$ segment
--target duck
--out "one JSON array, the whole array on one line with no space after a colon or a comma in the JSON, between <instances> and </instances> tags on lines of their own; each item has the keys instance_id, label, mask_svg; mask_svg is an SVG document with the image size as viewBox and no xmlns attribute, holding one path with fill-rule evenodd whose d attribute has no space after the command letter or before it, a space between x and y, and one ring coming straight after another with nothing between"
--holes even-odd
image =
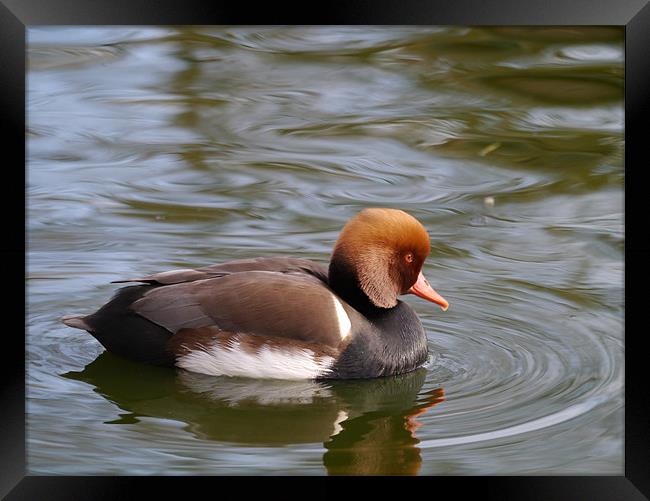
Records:
<instances>
[{"instance_id":1,"label":"duck","mask_svg":"<svg viewBox=\"0 0 650 501\"><path fill-rule=\"evenodd\" d=\"M422 267L430 251L430 238L424 226L413 216L402 210L390 208L365 208L345 223L335 244L328 265L297 257L264 257L240 259L198 268L177 269L134 278L116 280L112 283L125 283L106 304L90 315L68 314L59 319L67 326L87 331L109 352L136 362L176 368L205 375L288 380L365 379L398 375L414 371L425 364L429 355L425 330L415 310L398 296L412 294L448 310L449 303L433 289L423 274Z\"/></svg>"}]
</instances>

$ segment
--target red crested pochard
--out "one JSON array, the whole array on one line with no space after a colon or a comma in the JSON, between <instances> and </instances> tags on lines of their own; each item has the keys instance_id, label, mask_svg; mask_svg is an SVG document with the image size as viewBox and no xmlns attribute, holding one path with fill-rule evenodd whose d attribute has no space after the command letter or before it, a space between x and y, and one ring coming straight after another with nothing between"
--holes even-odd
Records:
<instances>
[{"instance_id":1,"label":"red crested pochard","mask_svg":"<svg viewBox=\"0 0 650 501\"><path fill-rule=\"evenodd\" d=\"M430 287L421 270L430 248L429 236L420 222L401 210L381 208L364 209L345 225L336 244L328 267L305 259L273 257L237 260L195 269L179 269L115 282L138 282L142 284L121 288L110 301L92 315L66 315L61 319L66 325L88 331L110 352L136 361L177 367L203 374L282 379L343 379L379 377L409 372L423 365L427 358L427 339L422 325L414 310L397 296L411 293L448 309L448 302Z\"/></svg>"}]
</instances>

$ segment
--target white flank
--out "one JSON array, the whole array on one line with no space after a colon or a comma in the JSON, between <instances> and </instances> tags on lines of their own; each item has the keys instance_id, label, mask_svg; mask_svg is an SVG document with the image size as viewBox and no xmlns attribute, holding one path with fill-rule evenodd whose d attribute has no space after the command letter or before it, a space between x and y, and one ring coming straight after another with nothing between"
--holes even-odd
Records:
<instances>
[{"instance_id":1,"label":"white flank","mask_svg":"<svg viewBox=\"0 0 650 501\"><path fill-rule=\"evenodd\" d=\"M333 295L332 297L338 321L341 339L345 339L350 333L351 329L351 322L348 316L339 300Z\"/></svg>"},{"instance_id":2,"label":"white flank","mask_svg":"<svg viewBox=\"0 0 650 501\"><path fill-rule=\"evenodd\" d=\"M251 353L241 349L240 342L236 341L227 346L216 344L206 350L196 350L178 358L177 366L193 372L219 376L219 375L268 379L283 379L287 380L314 379L327 373L334 362L334 358L324 356L317 359L311 350L299 348L290 348L280 349L263 346L257 353Z\"/></svg>"}]
</instances>

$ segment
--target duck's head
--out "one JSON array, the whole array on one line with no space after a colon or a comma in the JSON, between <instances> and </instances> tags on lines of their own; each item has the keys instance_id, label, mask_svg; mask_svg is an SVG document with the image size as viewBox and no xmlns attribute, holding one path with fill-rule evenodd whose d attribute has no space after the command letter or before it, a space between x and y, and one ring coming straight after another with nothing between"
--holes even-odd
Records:
<instances>
[{"instance_id":1,"label":"duck's head","mask_svg":"<svg viewBox=\"0 0 650 501\"><path fill-rule=\"evenodd\" d=\"M402 294L411 293L442 306L443 311L448 308L448 302L431 287L421 271L424 262L430 251L430 241L426 230L418 220L404 211L386 208L369 208L361 211L345 225L334 248L329 269L330 284L334 290L346 296L354 295L358 290L377 308L393 308L397 303L397 297Z\"/></svg>"}]
</instances>

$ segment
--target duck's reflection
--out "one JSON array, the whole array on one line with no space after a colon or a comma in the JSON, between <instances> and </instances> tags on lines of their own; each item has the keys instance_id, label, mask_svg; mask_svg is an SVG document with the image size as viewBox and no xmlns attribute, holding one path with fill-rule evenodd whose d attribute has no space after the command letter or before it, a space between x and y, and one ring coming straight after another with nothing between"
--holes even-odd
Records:
<instances>
[{"instance_id":1,"label":"duck's reflection","mask_svg":"<svg viewBox=\"0 0 650 501\"><path fill-rule=\"evenodd\" d=\"M322 382L254 380L211 376L146 366L129 362L105 352L81 371L66 373L65 377L92 384L97 392L126 411L115 423L135 423L139 416L150 416L187 422L187 430L199 438L255 446L274 446L321 442L327 450L322 459L329 474L402 475L417 474L421 461L416 430L419 426L416 417L443 400L443 390L439 388L420 395L427 373L423 369L401 376L371 380Z\"/></svg>"}]
</instances>

